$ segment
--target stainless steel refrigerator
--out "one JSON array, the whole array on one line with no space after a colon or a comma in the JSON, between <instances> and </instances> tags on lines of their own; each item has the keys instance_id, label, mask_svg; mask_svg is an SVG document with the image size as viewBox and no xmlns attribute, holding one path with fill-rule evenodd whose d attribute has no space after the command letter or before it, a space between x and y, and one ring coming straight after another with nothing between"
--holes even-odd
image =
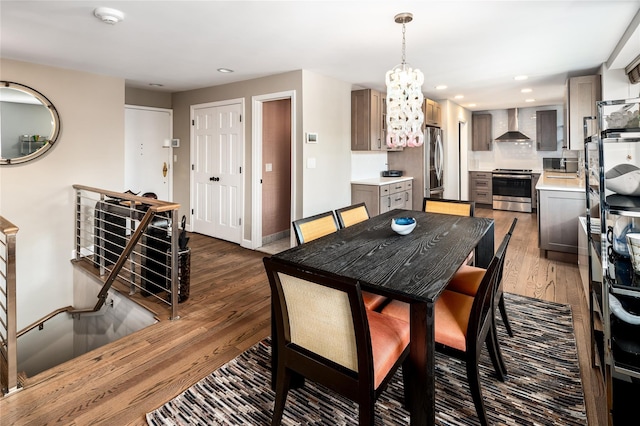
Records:
<instances>
[{"instance_id":1,"label":"stainless steel refrigerator","mask_svg":"<svg viewBox=\"0 0 640 426\"><path fill-rule=\"evenodd\" d=\"M405 147L402 151L392 151L388 152L388 168L394 170L402 170L404 176L410 176L414 178L412 198L413 202L412 208L416 210L421 210L423 206L423 200L425 197L436 198L443 198L444 184L444 175L443 134L442 129L435 127L426 127L425 134L425 142L422 146L414 148Z\"/></svg>"},{"instance_id":2,"label":"stainless steel refrigerator","mask_svg":"<svg viewBox=\"0 0 640 426\"><path fill-rule=\"evenodd\" d=\"M425 132L425 165L424 196L430 198L443 198L444 188L444 160L443 137L443 133L442 129L435 127L426 127Z\"/></svg>"}]
</instances>

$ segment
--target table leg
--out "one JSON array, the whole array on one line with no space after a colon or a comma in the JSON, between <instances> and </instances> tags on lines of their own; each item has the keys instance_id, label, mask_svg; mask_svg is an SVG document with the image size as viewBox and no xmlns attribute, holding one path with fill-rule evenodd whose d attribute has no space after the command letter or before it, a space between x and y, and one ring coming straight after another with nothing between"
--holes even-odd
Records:
<instances>
[{"instance_id":1,"label":"table leg","mask_svg":"<svg viewBox=\"0 0 640 426\"><path fill-rule=\"evenodd\" d=\"M492 223L490 227L484 235L475 250L475 266L487 269L493 257L495 248L494 245L494 223Z\"/></svg>"},{"instance_id":2,"label":"table leg","mask_svg":"<svg viewBox=\"0 0 640 426\"><path fill-rule=\"evenodd\" d=\"M410 399L406 402L411 414L411 425L435 425L435 348L434 325L434 315L433 304L422 302L411 302L410 313L411 335L409 361L408 365L409 369L405 378L405 386L409 386L405 393Z\"/></svg>"}]
</instances>

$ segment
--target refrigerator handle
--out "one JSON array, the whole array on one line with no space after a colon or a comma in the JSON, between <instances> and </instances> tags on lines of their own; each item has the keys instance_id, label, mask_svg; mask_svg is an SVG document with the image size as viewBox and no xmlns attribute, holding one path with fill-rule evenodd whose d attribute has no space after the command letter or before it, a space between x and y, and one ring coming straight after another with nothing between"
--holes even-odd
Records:
<instances>
[{"instance_id":1,"label":"refrigerator handle","mask_svg":"<svg viewBox=\"0 0 640 426\"><path fill-rule=\"evenodd\" d=\"M435 161L436 173L439 181L442 179L443 165L443 148L440 134L439 132L436 138L435 155Z\"/></svg>"}]
</instances>

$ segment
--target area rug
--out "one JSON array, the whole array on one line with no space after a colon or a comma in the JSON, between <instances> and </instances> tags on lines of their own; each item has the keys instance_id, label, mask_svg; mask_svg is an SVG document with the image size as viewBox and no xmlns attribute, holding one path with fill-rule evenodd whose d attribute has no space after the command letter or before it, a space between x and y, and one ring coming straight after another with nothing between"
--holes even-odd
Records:
<instances>
[{"instance_id":1,"label":"area rug","mask_svg":"<svg viewBox=\"0 0 640 426\"><path fill-rule=\"evenodd\" d=\"M481 381L489 424L512 425L587 425L585 409L570 306L505 293L506 305L514 334L511 339L498 318L499 341L508 371L507 382L496 380L486 347L483 351L481 362ZM147 415L148 425L270 425L275 393L270 388L270 339L265 339L166 404ZM290 391L282 421L282 425L353 425L358 423L357 404L332 393L321 386L308 381L304 388ZM436 363L436 423L440 425L479 425L467 382L465 364L438 353ZM399 372L376 403L376 425L409 425L409 413L402 407L403 395L402 379Z\"/></svg>"}]
</instances>

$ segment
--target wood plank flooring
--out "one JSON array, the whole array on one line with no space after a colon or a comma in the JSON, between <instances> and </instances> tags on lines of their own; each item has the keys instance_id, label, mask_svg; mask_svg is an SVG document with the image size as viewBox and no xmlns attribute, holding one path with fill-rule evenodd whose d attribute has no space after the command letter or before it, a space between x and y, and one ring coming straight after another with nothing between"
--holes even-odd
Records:
<instances>
[{"instance_id":1,"label":"wood plank flooring","mask_svg":"<svg viewBox=\"0 0 640 426\"><path fill-rule=\"evenodd\" d=\"M181 319L173 321L166 320L26 380L24 390L0 399L0 425L46 424L74 424L145 425L145 413L158 407L269 334L270 314L269 290L261 259L266 254L245 249L233 244L191 233L191 296L179 309ZM496 219L496 245L500 242L514 217L518 217L518 223L508 249L504 274L504 291L572 305L588 417L590 425L606 425L604 391L590 362L589 315L576 264L566 262L567 256L541 257L537 245L536 214L502 212L479 208L475 214ZM168 310L159 307L159 316L166 319Z\"/></svg>"}]
</instances>

